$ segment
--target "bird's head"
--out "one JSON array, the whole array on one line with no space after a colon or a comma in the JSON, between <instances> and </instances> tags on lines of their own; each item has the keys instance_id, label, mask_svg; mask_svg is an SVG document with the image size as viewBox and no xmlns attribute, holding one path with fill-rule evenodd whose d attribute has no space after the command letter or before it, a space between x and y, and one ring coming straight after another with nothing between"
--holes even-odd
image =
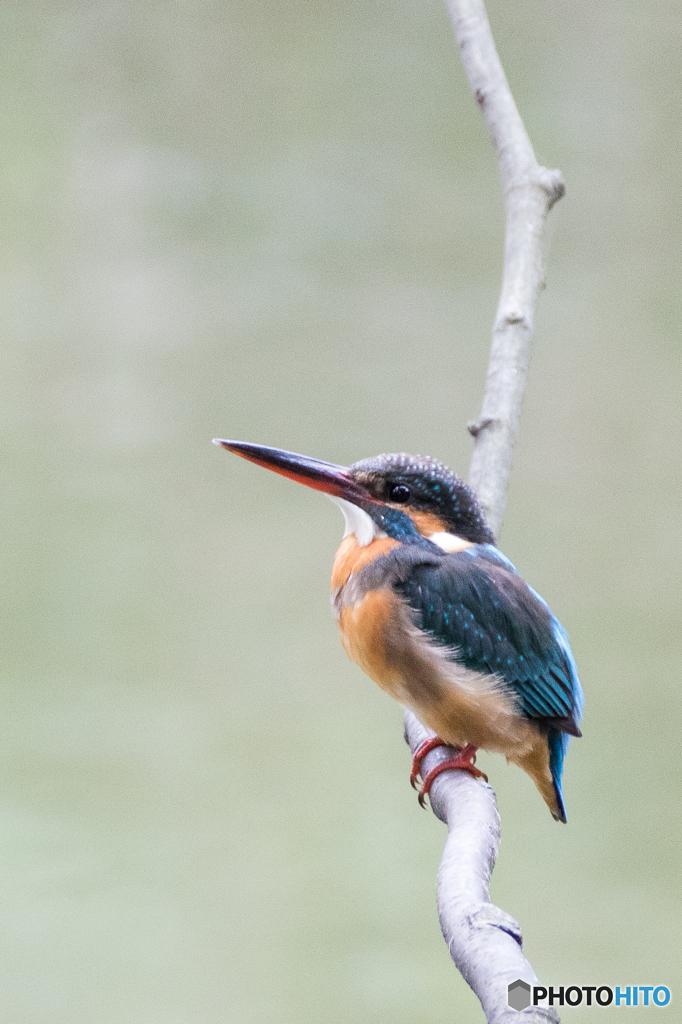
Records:
<instances>
[{"instance_id":1,"label":"bird's head","mask_svg":"<svg viewBox=\"0 0 682 1024\"><path fill-rule=\"evenodd\" d=\"M385 535L406 543L419 542L420 538L432 539L447 550L458 550L460 540L467 543L495 543L475 495L459 476L435 459L402 453L381 455L359 461L348 467L325 462L282 450L243 442L215 439L215 443L239 456L312 488L328 494L342 509L346 522L346 534L354 533L359 544L368 544L374 537Z\"/></svg>"}]
</instances>

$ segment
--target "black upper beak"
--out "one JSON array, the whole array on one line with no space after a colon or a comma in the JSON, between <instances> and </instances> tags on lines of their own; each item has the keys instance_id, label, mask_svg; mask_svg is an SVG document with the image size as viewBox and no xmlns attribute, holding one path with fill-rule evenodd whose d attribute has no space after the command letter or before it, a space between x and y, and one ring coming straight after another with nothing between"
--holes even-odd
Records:
<instances>
[{"instance_id":1,"label":"black upper beak","mask_svg":"<svg viewBox=\"0 0 682 1024\"><path fill-rule=\"evenodd\" d=\"M367 490L349 476L349 468L287 451L249 443L229 440L214 439L214 443L241 457L309 487L347 500L357 505L372 500Z\"/></svg>"}]
</instances>

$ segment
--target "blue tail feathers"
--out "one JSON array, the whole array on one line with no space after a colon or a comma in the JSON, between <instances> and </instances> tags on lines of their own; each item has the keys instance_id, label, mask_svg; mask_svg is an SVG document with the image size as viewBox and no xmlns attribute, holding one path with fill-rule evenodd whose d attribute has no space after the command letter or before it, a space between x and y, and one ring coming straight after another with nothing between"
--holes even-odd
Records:
<instances>
[{"instance_id":1,"label":"blue tail feathers","mask_svg":"<svg viewBox=\"0 0 682 1024\"><path fill-rule=\"evenodd\" d=\"M564 758L568 747L569 735L550 728L548 735L548 742L550 758L550 767L558 808L558 819L565 824L567 819L561 784Z\"/></svg>"}]
</instances>

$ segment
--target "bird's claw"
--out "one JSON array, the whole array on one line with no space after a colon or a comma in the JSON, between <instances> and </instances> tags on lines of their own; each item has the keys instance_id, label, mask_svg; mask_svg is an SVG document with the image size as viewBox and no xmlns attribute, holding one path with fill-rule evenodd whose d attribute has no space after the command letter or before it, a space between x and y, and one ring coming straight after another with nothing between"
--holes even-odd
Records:
<instances>
[{"instance_id":1,"label":"bird's claw","mask_svg":"<svg viewBox=\"0 0 682 1024\"><path fill-rule=\"evenodd\" d=\"M482 778L487 784L488 780L487 775L475 767L476 749L473 745L468 745L454 756L441 762L428 772L423 782L418 799L421 807L425 808L425 798L429 793L434 780L443 772L448 770L457 769L466 771L475 778Z\"/></svg>"},{"instance_id":2,"label":"bird's claw","mask_svg":"<svg viewBox=\"0 0 682 1024\"><path fill-rule=\"evenodd\" d=\"M410 779L410 784L413 789L417 789L416 781L421 773L421 764L424 758L429 752L438 747L448 745L436 735L424 741L418 746L413 755Z\"/></svg>"}]
</instances>

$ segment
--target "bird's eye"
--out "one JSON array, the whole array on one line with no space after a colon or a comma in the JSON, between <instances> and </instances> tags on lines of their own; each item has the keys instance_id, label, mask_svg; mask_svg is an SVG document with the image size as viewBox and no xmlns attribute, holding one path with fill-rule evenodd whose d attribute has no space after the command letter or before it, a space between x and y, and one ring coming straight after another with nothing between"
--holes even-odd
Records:
<instances>
[{"instance_id":1,"label":"bird's eye","mask_svg":"<svg viewBox=\"0 0 682 1024\"><path fill-rule=\"evenodd\" d=\"M401 484L397 484L390 487L389 496L390 500L395 503L403 503L409 500L411 493L408 486Z\"/></svg>"}]
</instances>

